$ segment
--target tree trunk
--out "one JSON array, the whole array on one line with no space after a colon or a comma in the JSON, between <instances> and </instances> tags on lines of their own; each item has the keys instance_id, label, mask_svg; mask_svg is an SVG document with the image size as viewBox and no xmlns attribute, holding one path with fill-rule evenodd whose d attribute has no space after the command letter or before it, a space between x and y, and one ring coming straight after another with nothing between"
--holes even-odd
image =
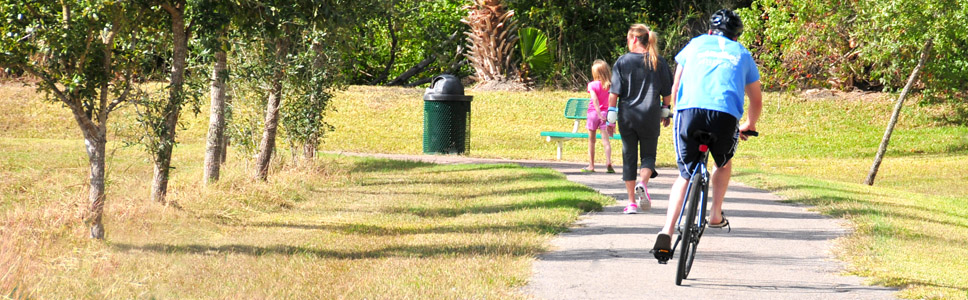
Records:
<instances>
[{"instance_id":1,"label":"tree trunk","mask_svg":"<svg viewBox=\"0 0 968 300\"><path fill-rule=\"evenodd\" d=\"M220 161L219 163L223 165L225 164L227 156L227 148L229 144L228 142L229 140L228 135L224 134L223 134L221 142L220 153L218 156Z\"/></svg>"},{"instance_id":2,"label":"tree trunk","mask_svg":"<svg viewBox=\"0 0 968 300\"><path fill-rule=\"evenodd\" d=\"M210 98L211 98L210 119L210 123L207 140L207 145L205 159L205 170L204 179L205 183L213 183L219 180L223 149L222 151L225 122L224 108L225 102L225 87L227 78L226 67L226 52L223 48L215 53L216 60L213 68Z\"/></svg>"},{"instance_id":3,"label":"tree trunk","mask_svg":"<svg viewBox=\"0 0 968 300\"><path fill-rule=\"evenodd\" d=\"M309 135L303 145L303 158L307 161L311 161L315 158L315 154L319 143L319 135L323 130L317 126L314 133ZM315 57L313 63L313 68L318 70L323 68L326 61L325 60L324 49L322 43L317 42L312 45L311 49L315 52ZM325 103L318 103L316 97L318 93L314 92L312 93L310 102L313 107L319 109L314 113L321 114L325 107ZM314 89L321 87L317 86Z\"/></svg>"},{"instance_id":4,"label":"tree trunk","mask_svg":"<svg viewBox=\"0 0 968 300\"><path fill-rule=\"evenodd\" d=\"M918 65L914 69L900 95L894 109L873 164L864 184L873 185L873 183L884 155L885 154L894 128L898 120L905 99L910 89L913 85L919 75L922 68L925 64L929 53L933 44L930 38L925 42Z\"/></svg>"},{"instance_id":5,"label":"tree trunk","mask_svg":"<svg viewBox=\"0 0 968 300\"><path fill-rule=\"evenodd\" d=\"M102 222L103 218L103 211L105 199L105 175L106 169L105 158L106 140L104 135L94 139L86 138L85 140L86 148L89 159L90 175L89 204L89 218L91 238L98 239L104 239L105 235L105 230Z\"/></svg>"},{"instance_id":6,"label":"tree trunk","mask_svg":"<svg viewBox=\"0 0 968 300\"><path fill-rule=\"evenodd\" d=\"M388 86L402 85L408 80L424 69L436 60L436 58L432 56L426 59L425 59L420 62L415 66L409 69L394 79L387 83Z\"/></svg>"},{"instance_id":7,"label":"tree trunk","mask_svg":"<svg viewBox=\"0 0 968 300\"><path fill-rule=\"evenodd\" d=\"M169 180L172 150L175 144L175 136L180 110L184 101L183 84L187 53L187 29L184 21L184 3L178 3L174 5L161 5L171 16L171 25L173 44L173 50L170 82L169 87L169 96L163 112L164 116L163 129L159 137L160 141L155 158L154 178L151 193L151 200L160 203L166 203L167 186Z\"/></svg>"},{"instance_id":8,"label":"tree trunk","mask_svg":"<svg viewBox=\"0 0 968 300\"><path fill-rule=\"evenodd\" d=\"M395 61L396 54L397 50L397 38L394 27L393 21L389 13L385 18L388 28L388 33L391 39L390 56L389 62L387 63L383 72L375 80L370 83L372 85L376 85L380 84L386 80L390 72Z\"/></svg>"},{"instance_id":9,"label":"tree trunk","mask_svg":"<svg viewBox=\"0 0 968 300\"><path fill-rule=\"evenodd\" d=\"M260 143L258 156L256 162L257 172L255 178L262 181L266 181L271 158L275 147L275 141L278 124L278 112L281 104L282 96L282 83L285 77L285 73L282 66L288 49L288 43L283 36L276 39L276 57L278 66L275 71L271 82L272 85L267 104L263 137Z\"/></svg>"},{"instance_id":10,"label":"tree trunk","mask_svg":"<svg viewBox=\"0 0 968 300\"><path fill-rule=\"evenodd\" d=\"M259 148L259 152L256 163L257 169L256 179L264 181L266 180L272 154L273 154L278 123L278 112L281 102L281 82L282 78L281 71L276 71L275 79L279 79L273 82L267 105L263 136Z\"/></svg>"},{"instance_id":11,"label":"tree trunk","mask_svg":"<svg viewBox=\"0 0 968 300\"><path fill-rule=\"evenodd\" d=\"M73 115L84 137L86 154L88 154L90 171L89 178L89 204L86 221L90 226L90 237L96 239L105 239L105 229L103 225L103 210L105 203L105 185L106 163L105 155L106 143L106 127L108 111L104 109L93 116L99 121L96 125L84 112L76 107L71 107ZM106 84L101 87L100 107L106 107L107 92L108 88ZM109 69L110 54L106 54L105 67Z\"/></svg>"},{"instance_id":12,"label":"tree trunk","mask_svg":"<svg viewBox=\"0 0 968 300\"><path fill-rule=\"evenodd\" d=\"M314 159L318 143L318 138L314 133L307 140L303 146L303 156L306 161L311 161Z\"/></svg>"},{"instance_id":13,"label":"tree trunk","mask_svg":"<svg viewBox=\"0 0 968 300\"><path fill-rule=\"evenodd\" d=\"M107 136L107 123L111 107L108 96L110 92L109 84L106 80L100 87L100 98L98 102L98 109L96 113L86 114L78 110L74 110L73 114L85 138L86 150L88 154L90 168L89 209L90 237L95 239L104 240L106 233L103 223L103 213L105 202L105 187L106 159L105 155ZM105 74L112 74L113 58L112 45L114 37L117 33L116 27L105 41L104 55L102 68ZM117 27L117 20L112 24ZM123 97L116 100L124 101Z\"/></svg>"}]
</instances>

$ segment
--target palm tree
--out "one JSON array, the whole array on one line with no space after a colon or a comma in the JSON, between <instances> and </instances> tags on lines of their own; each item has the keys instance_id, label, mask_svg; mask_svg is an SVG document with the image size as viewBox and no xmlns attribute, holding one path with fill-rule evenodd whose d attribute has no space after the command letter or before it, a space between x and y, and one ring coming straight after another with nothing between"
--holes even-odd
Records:
<instances>
[{"instance_id":1,"label":"palm tree","mask_svg":"<svg viewBox=\"0 0 968 300\"><path fill-rule=\"evenodd\" d=\"M470 31L464 33L468 36L466 40L470 43L469 50L466 56L476 71L476 79L482 83L490 81L506 79L513 67L512 56L514 45L518 41L516 20L511 19L515 12L507 9L501 0L473 0L474 5L465 7L469 12L468 16L460 21L470 26Z\"/></svg>"}]
</instances>

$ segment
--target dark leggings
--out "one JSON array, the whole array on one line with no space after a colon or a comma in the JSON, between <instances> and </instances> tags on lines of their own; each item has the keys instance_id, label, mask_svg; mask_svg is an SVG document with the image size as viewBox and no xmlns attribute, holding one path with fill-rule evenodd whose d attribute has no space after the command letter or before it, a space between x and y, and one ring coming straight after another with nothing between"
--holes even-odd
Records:
<instances>
[{"instance_id":1,"label":"dark leggings","mask_svg":"<svg viewBox=\"0 0 968 300\"><path fill-rule=\"evenodd\" d=\"M623 159L623 175L622 177L624 181L632 181L636 180L638 173L638 168L637 161L640 161L641 168L648 168L652 170L652 174L650 178L655 178L657 174L655 167L657 145L658 135L650 136L640 135L640 132L631 127L622 126L620 121L619 126L622 141Z\"/></svg>"}]
</instances>

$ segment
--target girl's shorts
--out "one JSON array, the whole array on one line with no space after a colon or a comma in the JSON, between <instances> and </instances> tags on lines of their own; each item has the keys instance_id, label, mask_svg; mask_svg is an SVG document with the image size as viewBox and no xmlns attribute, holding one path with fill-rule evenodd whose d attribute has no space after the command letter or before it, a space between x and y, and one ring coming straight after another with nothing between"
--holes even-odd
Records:
<instances>
[{"instance_id":1,"label":"girl's shorts","mask_svg":"<svg viewBox=\"0 0 968 300\"><path fill-rule=\"evenodd\" d=\"M614 135L615 129L615 124L611 124L608 126L605 125L603 117L597 114L595 110L587 111L586 129L591 130L598 130L607 131L610 135Z\"/></svg>"}]
</instances>

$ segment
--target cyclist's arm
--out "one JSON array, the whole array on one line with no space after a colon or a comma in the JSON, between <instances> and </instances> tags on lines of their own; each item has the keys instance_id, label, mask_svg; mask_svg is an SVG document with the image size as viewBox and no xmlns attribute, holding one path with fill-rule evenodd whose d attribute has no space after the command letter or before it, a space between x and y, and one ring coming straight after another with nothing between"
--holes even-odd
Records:
<instances>
[{"instance_id":1,"label":"cyclist's arm","mask_svg":"<svg viewBox=\"0 0 968 300\"><path fill-rule=\"evenodd\" d=\"M739 132L751 131L755 131L757 130L755 125L759 119L762 109L762 100L761 85L759 81L756 81L745 86L745 91L750 101L747 120L739 128ZM739 137L743 140L747 140L747 136L741 133Z\"/></svg>"},{"instance_id":2,"label":"cyclist's arm","mask_svg":"<svg viewBox=\"0 0 968 300\"><path fill-rule=\"evenodd\" d=\"M666 105L677 102L678 91L680 86L681 81L680 80L682 75L683 69L681 64L677 66L674 77L673 82L671 97L665 97L663 100L663 104Z\"/></svg>"},{"instance_id":3,"label":"cyclist's arm","mask_svg":"<svg viewBox=\"0 0 968 300\"><path fill-rule=\"evenodd\" d=\"M759 118L762 111L762 100L761 85L759 81L756 81L745 86L745 91L750 101L749 108L749 113L747 122L751 126L750 130L755 130L755 125L758 121Z\"/></svg>"},{"instance_id":4,"label":"cyclist's arm","mask_svg":"<svg viewBox=\"0 0 968 300\"><path fill-rule=\"evenodd\" d=\"M618 95L613 93L609 93L608 101L609 105L609 107L617 107L617 103Z\"/></svg>"}]
</instances>

